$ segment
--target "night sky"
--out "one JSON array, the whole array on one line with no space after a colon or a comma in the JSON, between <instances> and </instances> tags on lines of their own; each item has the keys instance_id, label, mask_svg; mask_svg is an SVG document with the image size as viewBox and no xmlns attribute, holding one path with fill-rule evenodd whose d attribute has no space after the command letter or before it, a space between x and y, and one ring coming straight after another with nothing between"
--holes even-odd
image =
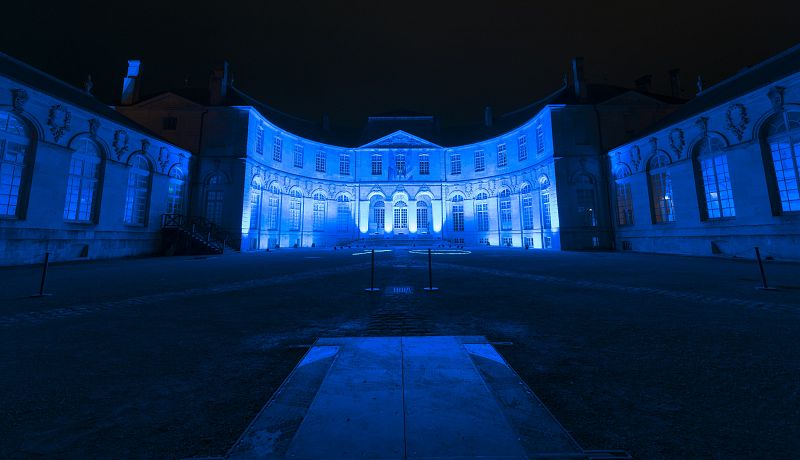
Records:
<instances>
[{"instance_id":1,"label":"night sky","mask_svg":"<svg viewBox=\"0 0 800 460\"><path fill-rule=\"evenodd\" d=\"M800 4L797 0L749 2L705 0L662 2L632 1L485 1L478 3L429 0L400 2L378 1L258 1L176 2L30 1L4 4L2 35L3 51L79 87L91 72L95 95L107 103L117 103L127 58L142 58L144 65L143 94L183 85L187 75L193 86L206 86L213 61L228 59L237 87L279 109L314 120L329 112L334 124L359 125L369 114L402 108L439 115L445 124L481 120L484 105L492 105L499 114L543 97L558 88L573 56L584 56L588 80L630 86L636 77L652 73L654 91L669 93L668 69L679 66L685 96L693 96L698 73L710 84L800 42Z\"/></svg>"}]
</instances>

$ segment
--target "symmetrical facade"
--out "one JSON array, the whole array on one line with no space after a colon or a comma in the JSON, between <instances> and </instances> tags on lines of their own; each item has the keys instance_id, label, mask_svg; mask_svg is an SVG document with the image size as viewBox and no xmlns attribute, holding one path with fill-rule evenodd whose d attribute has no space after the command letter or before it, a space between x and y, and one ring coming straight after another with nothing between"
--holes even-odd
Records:
<instances>
[{"instance_id":1,"label":"symmetrical facade","mask_svg":"<svg viewBox=\"0 0 800 460\"><path fill-rule=\"evenodd\" d=\"M160 249L160 216L166 212L183 212L187 202L191 154L187 151L163 141L96 100L86 91L80 91L0 53L0 265L39 263L48 252L52 261L154 254Z\"/></svg>"},{"instance_id":2,"label":"symmetrical facade","mask_svg":"<svg viewBox=\"0 0 800 460\"><path fill-rule=\"evenodd\" d=\"M669 113L675 107L671 101L627 89L587 85L578 71L573 85L566 85L545 99L514 113L494 118L487 111L485 123L456 134L439 128L433 116L398 111L369 118L365 131L350 139L339 137L322 123L321 128L295 119L253 100L227 82L227 69L223 66L213 74L207 100L187 90L164 93L117 109L125 115L157 132L173 117L184 130L203 132L201 145L183 144L177 129L163 129L160 134L187 148L195 148L200 159L192 211L226 227L241 230L241 250L254 250L279 247L316 247L368 241L399 240L414 242L562 249L610 248L613 242L605 179L604 153L614 140L626 139L627 133Z\"/></svg>"},{"instance_id":3,"label":"symmetrical facade","mask_svg":"<svg viewBox=\"0 0 800 460\"><path fill-rule=\"evenodd\" d=\"M616 244L620 249L651 252L752 257L756 246L768 257L800 260L800 196L798 190L800 155L800 47L795 47L710 88L706 89L645 136L612 149L608 154L613 169L610 184L614 191Z\"/></svg>"}]
</instances>

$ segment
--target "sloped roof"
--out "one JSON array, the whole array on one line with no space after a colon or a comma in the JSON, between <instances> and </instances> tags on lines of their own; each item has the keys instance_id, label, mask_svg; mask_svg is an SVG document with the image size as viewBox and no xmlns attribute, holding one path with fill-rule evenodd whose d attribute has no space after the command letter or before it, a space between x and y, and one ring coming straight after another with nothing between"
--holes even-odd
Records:
<instances>
[{"instance_id":1,"label":"sloped roof","mask_svg":"<svg viewBox=\"0 0 800 460\"><path fill-rule=\"evenodd\" d=\"M791 48L755 65L749 67L726 79L704 90L680 108L663 119L641 135L643 137L661 130L667 127L697 115L738 97L756 90L793 74L800 72L800 44Z\"/></svg>"},{"instance_id":2,"label":"sloped roof","mask_svg":"<svg viewBox=\"0 0 800 460\"><path fill-rule=\"evenodd\" d=\"M121 125L172 145L153 132L131 120L86 92L43 72L4 53L0 52L0 74L12 80L17 81L54 98L80 108Z\"/></svg>"}]
</instances>

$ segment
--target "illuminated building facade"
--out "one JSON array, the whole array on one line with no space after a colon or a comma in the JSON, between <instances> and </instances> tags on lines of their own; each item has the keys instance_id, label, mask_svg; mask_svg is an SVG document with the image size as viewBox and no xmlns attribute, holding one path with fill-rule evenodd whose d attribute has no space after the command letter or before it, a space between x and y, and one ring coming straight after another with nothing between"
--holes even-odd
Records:
<instances>
[{"instance_id":1,"label":"illuminated building facade","mask_svg":"<svg viewBox=\"0 0 800 460\"><path fill-rule=\"evenodd\" d=\"M647 134L610 150L608 155L611 166L609 185L613 190L616 248L626 250L702 255L716 255L753 258L756 245L765 257L800 259L800 68L800 46L796 46L709 88L700 88L697 96L649 130Z\"/></svg>"},{"instance_id":2,"label":"illuminated building facade","mask_svg":"<svg viewBox=\"0 0 800 460\"><path fill-rule=\"evenodd\" d=\"M555 249L609 248L613 245L604 158L607 148L628 138L629 133L653 122L673 110L678 100L623 88L585 83L580 59L573 64L574 79L544 99L516 111L495 117L487 107L482 124L444 130L433 116L403 111L370 116L363 131L348 135L332 129L327 119L315 124L289 116L251 98L228 82L227 64L212 72L208 91L184 88L155 95L117 108L124 115L197 154L200 158L191 211L230 229L241 229L241 250L255 250L279 247L327 247L357 242L504 246ZM186 133L203 133L187 137Z\"/></svg>"},{"instance_id":3,"label":"illuminated building facade","mask_svg":"<svg viewBox=\"0 0 800 460\"><path fill-rule=\"evenodd\" d=\"M192 156L190 152L167 142L98 101L91 94L91 81L80 91L0 52L0 265L41 263L48 252L52 261L131 256L158 253L161 248L161 214L180 213L187 209Z\"/></svg>"}]
</instances>

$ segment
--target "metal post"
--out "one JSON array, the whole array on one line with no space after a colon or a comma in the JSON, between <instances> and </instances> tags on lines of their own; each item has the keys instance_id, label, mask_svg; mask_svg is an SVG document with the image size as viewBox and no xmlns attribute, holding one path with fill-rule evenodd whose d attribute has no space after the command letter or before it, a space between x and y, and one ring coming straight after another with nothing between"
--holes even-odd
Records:
<instances>
[{"instance_id":1,"label":"metal post","mask_svg":"<svg viewBox=\"0 0 800 460\"><path fill-rule=\"evenodd\" d=\"M766 277L765 272L761 258L759 247L754 247L755 251L756 257L760 272L762 282L762 286L756 288L762 290L776 290L776 289L768 286L767 278Z\"/></svg>"},{"instance_id":2,"label":"metal post","mask_svg":"<svg viewBox=\"0 0 800 460\"><path fill-rule=\"evenodd\" d=\"M428 250L428 268L429 287L424 288L424 290L429 291L434 291L439 289L435 287L434 287L432 283L432 251L430 247Z\"/></svg>"},{"instance_id":3,"label":"metal post","mask_svg":"<svg viewBox=\"0 0 800 460\"><path fill-rule=\"evenodd\" d=\"M46 251L45 255L42 273L39 292L31 297L41 297L51 295L44 293L44 289L46 281L46 277L49 264L49 257L50 253Z\"/></svg>"},{"instance_id":4,"label":"metal post","mask_svg":"<svg viewBox=\"0 0 800 460\"><path fill-rule=\"evenodd\" d=\"M367 291L372 292L380 290L374 286L375 261L375 251L373 248L371 251L371 277L370 288L364 289Z\"/></svg>"}]
</instances>

